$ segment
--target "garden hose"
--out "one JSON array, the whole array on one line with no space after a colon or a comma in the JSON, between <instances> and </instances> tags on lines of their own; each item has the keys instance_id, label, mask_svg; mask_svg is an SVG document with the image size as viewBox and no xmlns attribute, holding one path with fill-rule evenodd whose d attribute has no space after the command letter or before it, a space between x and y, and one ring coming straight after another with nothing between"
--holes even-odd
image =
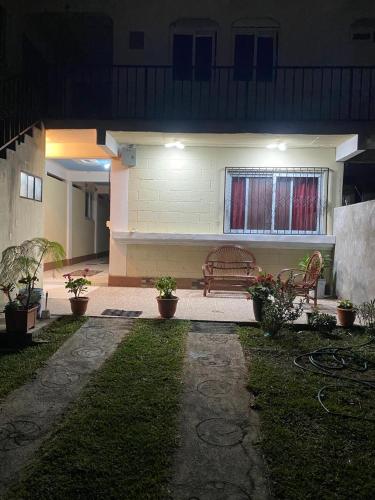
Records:
<instances>
[{"instance_id":1,"label":"garden hose","mask_svg":"<svg viewBox=\"0 0 375 500\"><path fill-rule=\"evenodd\" d=\"M323 409L329 414L341 417L359 419L367 421L375 422L375 407L374 409L374 416L358 415L342 411L331 410L325 401L330 393L336 392L338 398L341 390L342 399L346 389L351 397L345 401L350 407L357 406L363 411L364 403L369 397L375 406L375 363L360 355L357 351L375 343L375 337L362 344L356 346L336 347L323 347L300 355L294 358L294 365L303 370L318 375L331 377L337 380L336 384L327 385L323 387L318 391L317 398ZM363 378L367 374L372 378Z\"/></svg>"}]
</instances>

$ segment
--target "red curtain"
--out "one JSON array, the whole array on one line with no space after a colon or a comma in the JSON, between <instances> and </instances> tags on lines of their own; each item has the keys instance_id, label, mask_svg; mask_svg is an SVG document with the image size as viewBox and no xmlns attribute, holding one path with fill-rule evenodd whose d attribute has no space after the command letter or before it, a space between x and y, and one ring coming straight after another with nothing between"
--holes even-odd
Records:
<instances>
[{"instance_id":1,"label":"red curtain","mask_svg":"<svg viewBox=\"0 0 375 500\"><path fill-rule=\"evenodd\" d=\"M290 198L292 178L284 177L277 177L276 182L275 205L275 215L274 226L275 230L282 230L286 231L290 230Z\"/></svg>"},{"instance_id":2,"label":"red curtain","mask_svg":"<svg viewBox=\"0 0 375 500\"><path fill-rule=\"evenodd\" d=\"M231 229L239 229L244 230L245 214L245 193L246 179L243 177L233 177L232 180L231 203L231 219L230 221Z\"/></svg>"},{"instance_id":3,"label":"red curtain","mask_svg":"<svg viewBox=\"0 0 375 500\"><path fill-rule=\"evenodd\" d=\"M316 231L317 225L317 214L318 192L318 178L314 177L303 177L299 178L294 178L293 193L292 224L292 230L307 231Z\"/></svg>"},{"instance_id":4,"label":"red curtain","mask_svg":"<svg viewBox=\"0 0 375 500\"><path fill-rule=\"evenodd\" d=\"M248 210L247 229L254 230L270 230L272 223L272 192L273 180L269 177L254 177L249 179L249 199Z\"/></svg>"}]
</instances>

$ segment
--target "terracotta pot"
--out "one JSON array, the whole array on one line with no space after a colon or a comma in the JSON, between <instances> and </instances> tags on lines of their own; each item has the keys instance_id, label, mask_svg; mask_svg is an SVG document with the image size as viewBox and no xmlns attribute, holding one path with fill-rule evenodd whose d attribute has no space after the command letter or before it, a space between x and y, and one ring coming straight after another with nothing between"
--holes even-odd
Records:
<instances>
[{"instance_id":1,"label":"terracotta pot","mask_svg":"<svg viewBox=\"0 0 375 500\"><path fill-rule=\"evenodd\" d=\"M252 298L253 306L253 310L255 319L257 322L261 322L262 321L263 309L264 301L261 299Z\"/></svg>"},{"instance_id":2,"label":"terracotta pot","mask_svg":"<svg viewBox=\"0 0 375 500\"><path fill-rule=\"evenodd\" d=\"M85 315L86 312L89 299L88 297L74 297L69 299L71 307L72 314L76 316L81 316Z\"/></svg>"},{"instance_id":3,"label":"terracotta pot","mask_svg":"<svg viewBox=\"0 0 375 500\"><path fill-rule=\"evenodd\" d=\"M31 329L35 327L36 321L37 312L38 306L33 307L28 309L13 309L5 311L6 329L8 333L12 333L25 334Z\"/></svg>"},{"instance_id":4,"label":"terracotta pot","mask_svg":"<svg viewBox=\"0 0 375 500\"><path fill-rule=\"evenodd\" d=\"M345 328L349 328L353 326L355 319L356 315L356 311L352 309L345 309L337 307L337 314L340 325Z\"/></svg>"},{"instance_id":5,"label":"terracotta pot","mask_svg":"<svg viewBox=\"0 0 375 500\"><path fill-rule=\"evenodd\" d=\"M157 296L158 307L160 315L163 319L167 319L172 318L175 314L177 306L177 303L179 299L178 297L169 298L169 299L158 297Z\"/></svg>"}]
</instances>

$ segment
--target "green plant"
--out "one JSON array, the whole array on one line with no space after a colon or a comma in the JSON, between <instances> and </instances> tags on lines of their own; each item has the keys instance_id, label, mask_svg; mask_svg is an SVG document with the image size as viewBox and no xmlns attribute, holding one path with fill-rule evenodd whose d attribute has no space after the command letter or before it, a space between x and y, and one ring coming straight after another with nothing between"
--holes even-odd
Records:
<instances>
[{"instance_id":1,"label":"green plant","mask_svg":"<svg viewBox=\"0 0 375 500\"><path fill-rule=\"evenodd\" d=\"M81 277L76 279L72 279L70 274L64 274L66 275L62 275L68 280L65 285L65 287L68 291L68 293L73 293L75 298L79 298L83 293L87 292L87 286L91 285L91 281L87 280L86 277Z\"/></svg>"},{"instance_id":2,"label":"green plant","mask_svg":"<svg viewBox=\"0 0 375 500\"><path fill-rule=\"evenodd\" d=\"M301 299L298 304L293 304L296 297L293 287L291 279L284 283L279 280L277 280L272 293L273 296L271 300L265 302L263 312L263 319L261 323L261 327L264 332L273 335L277 334L284 326L296 320L302 315L303 309L303 303Z\"/></svg>"},{"instance_id":3,"label":"green plant","mask_svg":"<svg viewBox=\"0 0 375 500\"><path fill-rule=\"evenodd\" d=\"M357 314L361 325L365 326L366 330L375 330L375 299L370 300L370 301L362 303L357 309Z\"/></svg>"},{"instance_id":4,"label":"green plant","mask_svg":"<svg viewBox=\"0 0 375 500\"><path fill-rule=\"evenodd\" d=\"M345 309L350 310L355 309L353 302L347 299L340 299L338 302L337 307L341 309Z\"/></svg>"},{"instance_id":5,"label":"green plant","mask_svg":"<svg viewBox=\"0 0 375 500\"><path fill-rule=\"evenodd\" d=\"M251 286L247 290L249 294L251 299L260 300L267 300L272 294L273 290L275 286L275 281L272 274L261 273L256 279L256 282Z\"/></svg>"},{"instance_id":6,"label":"green plant","mask_svg":"<svg viewBox=\"0 0 375 500\"><path fill-rule=\"evenodd\" d=\"M310 319L310 324L313 329L322 332L331 332L335 328L337 324L337 320L335 316L325 313L321 313L315 309L311 314Z\"/></svg>"},{"instance_id":7,"label":"green plant","mask_svg":"<svg viewBox=\"0 0 375 500\"><path fill-rule=\"evenodd\" d=\"M62 265L62 260L65 255L64 247L57 242L42 238L34 238L25 241L18 245L8 247L3 251L0 266L0 288L6 295L9 303L13 300L11 294L19 284L24 285L25 291L19 297L20 300L19 307L29 308L31 305L31 299L35 284L38 280L38 275L43 259L49 257L58 267Z\"/></svg>"},{"instance_id":8,"label":"green plant","mask_svg":"<svg viewBox=\"0 0 375 500\"><path fill-rule=\"evenodd\" d=\"M155 282L155 286L159 293L159 297L162 298L169 299L174 297L173 294L177 287L175 279L169 276L163 276L165 277L161 277Z\"/></svg>"},{"instance_id":9,"label":"green plant","mask_svg":"<svg viewBox=\"0 0 375 500\"><path fill-rule=\"evenodd\" d=\"M321 252L322 254L323 261L321 271L319 277L321 279L325 278L325 275L328 269L331 267L332 261L331 255L329 253L325 253ZM298 268L302 271L307 271L308 261L309 263L310 256L309 254L305 254L303 258L302 257L298 263Z\"/></svg>"}]
</instances>

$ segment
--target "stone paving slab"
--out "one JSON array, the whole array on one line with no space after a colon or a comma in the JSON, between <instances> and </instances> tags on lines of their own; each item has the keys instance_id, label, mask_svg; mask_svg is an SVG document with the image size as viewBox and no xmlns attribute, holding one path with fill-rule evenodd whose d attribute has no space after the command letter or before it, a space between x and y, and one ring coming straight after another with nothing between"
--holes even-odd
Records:
<instances>
[{"instance_id":1,"label":"stone paving slab","mask_svg":"<svg viewBox=\"0 0 375 500\"><path fill-rule=\"evenodd\" d=\"M113 319L101 318L90 318L74 335L70 337L46 363L45 367L39 370L35 378L10 394L3 402L0 407L0 498L11 482L16 481L22 468L31 460L35 452L49 435L54 424L59 420L70 403L76 399L79 393L88 381L93 371L98 369L106 359L113 353L120 342L129 332L132 326L132 320L120 318Z\"/></svg>"},{"instance_id":2,"label":"stone paving slab","mask_svg":"<svg viewBox=\"0 0 375 500\"><path fill-rule=\"evenodd\" d=\"M193 331L188 334L187 352L185 360L184 387L180 425L181 444L176 454L172 485L173 499L178 500L243 500L248 499L263 500L269 497L263 462L259 449L259 424L257 414L250 407L250 397L246 388L247 380L247 369L241 346L237 335L224 333L222 329L216 329L213 323L211 330L204 333Z\"/></svg>"}]
</instances>

